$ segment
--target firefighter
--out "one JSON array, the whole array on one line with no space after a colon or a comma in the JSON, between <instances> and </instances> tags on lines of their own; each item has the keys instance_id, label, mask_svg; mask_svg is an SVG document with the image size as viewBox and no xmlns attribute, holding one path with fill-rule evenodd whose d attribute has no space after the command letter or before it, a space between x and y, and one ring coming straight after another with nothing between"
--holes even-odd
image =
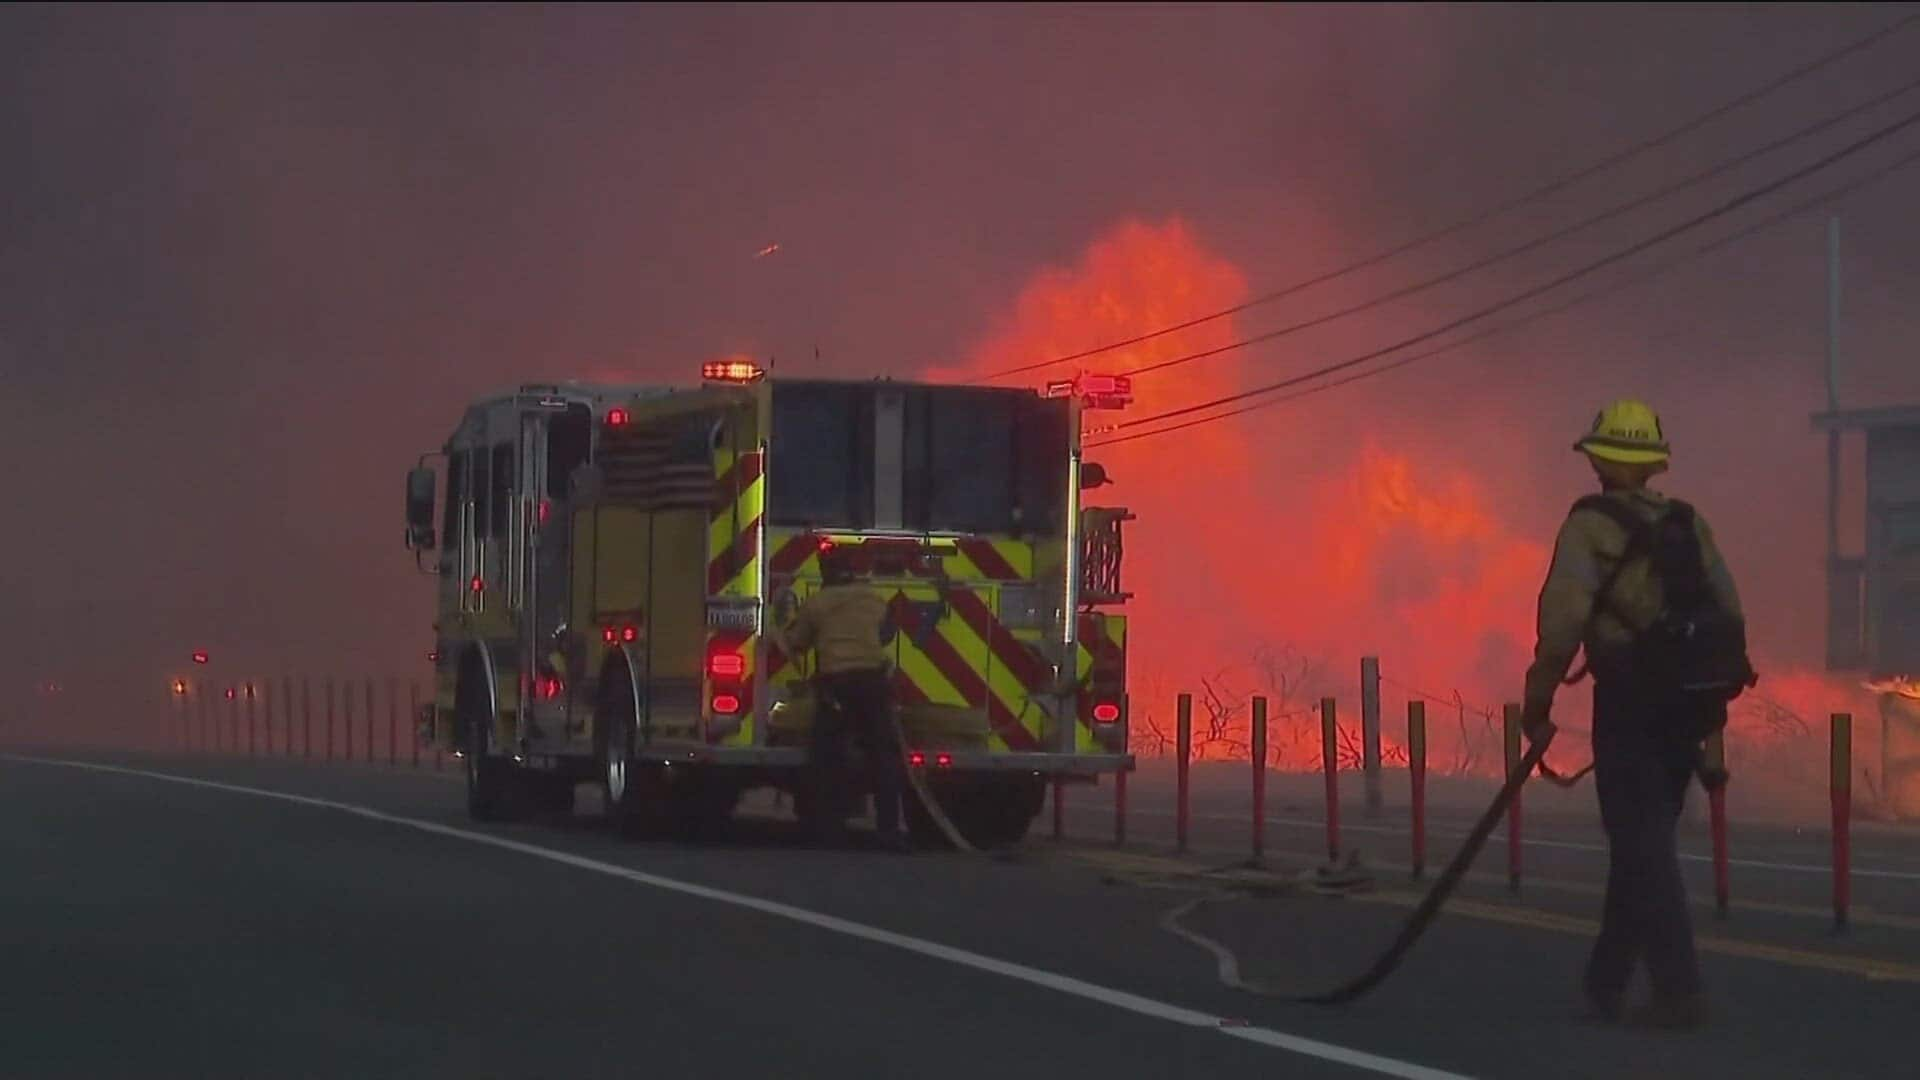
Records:
<instances>
[{"instance_id":1,"label":"firefighter","mask_svg":"<svg viewBox=\"0 0 1920 1080\"><path fill-rule=\"evenodd\" d=\"M822 840L837 842L844 827L839 811L846 785L846 743L849 732L858 739L872 779L877 839L884 849L905 853L909 846L901 828L903 765L892 714L889 662L881 643L888 607L878 593L858 582L851 550L829 545L820 555L823 587L801 606L783 632L789 653L796 656L810 648L816 652L816 707L809 744L816 828Z\"/></svg>"},{"instance_id":2,"label":"firefighter","mask_svg":"<svg viewBox=\"0 0 1920 1080\"><path fill-rule=\"evenodd\" d=\"M1559 531L1551 565L1539 598L1537 646L1525 683L1523 726L1534 742L1551 737L1550 705L1578 650L1585 647L1588 669L1594 676L1592 737L1595 784L1610 855L1602 924L1583 978L1586 998L1597 1018L1668 1027L1693 1027L1705 1021L1706 1008L1677 848L1677 825L1691 779L1700 765L1699 733L1715 727L1711 718L1675 715L1674 696L1661 691L1646 650L1634 647L1670 601L1643 538L1671 510L1685 510L1698 541L1697 591L1738 621L1739 596L1707 526L1690 508L1646 487L1648 480L1667 469L1670 453L1658 416L1640 400L1618 400L1606 406L1574 448L1587 456L1603 491L1576 504ZM1632 973L1644 960L1653 988L1652 1000L1628 1014L1623 999ZM1739 663L1746 663L1741 629Z\"/></svg>"}]
</instances>

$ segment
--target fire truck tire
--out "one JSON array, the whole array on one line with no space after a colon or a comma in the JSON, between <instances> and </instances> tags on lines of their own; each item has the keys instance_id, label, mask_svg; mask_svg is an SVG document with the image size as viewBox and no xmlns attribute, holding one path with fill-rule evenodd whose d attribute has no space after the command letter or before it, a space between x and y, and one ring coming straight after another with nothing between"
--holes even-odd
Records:
<instances>
[{"instance_id":1,"label":"fire truck tire","mask_svg":"<svg viewBox=\"0 0 1920 1080\"><path fill-rule=\"evenodd\" d=\"M467 801L470 817L476 821L487 822L511 820L519 810L513 766L490 753L488 725L470 719L465 725L465 753Z\"/></svg>"},{"instance_id":2,"label":"fire truck tire","mask_svg":"<svg viewBox=\"0 0 1920 1080\"><path fill-rule=\"evenodd\" d=\"M671 823L670 790L664 768L637 759L637 717L633 716L632 691L623 670L616 668L606 678L598 716L605 718L605 727L599 741L597 760L606 818L621 836L631 839L658 837L667 832Z\"/></svg>"},{"instance_id":3,"label":"fire truck tire","mask_svg":"<svg viewBox=\"0 0 1920 1080\"><path fill-rule=\"evenodd\" d=\"M682 770L669 795L673 828L677 838L690 841L708 839L724 833L731 820L741 795L740 787L722 777L706 773Z\"/></svg>"},{"instance_id":4,"label":"fire truck tire","mask_svg":"<svg viewBox=\"0 0 1920 1080\"><path fill-rule=\"evenodd\" d=\"M1022 841L1044 802L1044 784L1036 778L972 779L956 782L929 781L928 789L961 835L977 849L1008 847ZM914 795L909 792L905 807L907 825L916 845L938 848L950 846L943 833Z\"/></svg>"}]
</instances>

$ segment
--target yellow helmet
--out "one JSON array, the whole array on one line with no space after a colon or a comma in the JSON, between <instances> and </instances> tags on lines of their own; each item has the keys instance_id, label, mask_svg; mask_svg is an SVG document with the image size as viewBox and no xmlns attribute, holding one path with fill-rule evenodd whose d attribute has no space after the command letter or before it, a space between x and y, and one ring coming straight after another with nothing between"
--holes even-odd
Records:
<instances>
[{"instance_id":1,"label":"yellow helmet","mask_svg":"<svg viewBox=\"0 0 1920 1080\"><path fill-rule=\"evenodd\" d=\"M1633 465L1663 463L1669 459L1670 451L1657 413L1644 402L1633 399L1620 399L1608 404L1596 415L1590 432L1572 447L1600 460Z\"/></svg>"}]
</instances>

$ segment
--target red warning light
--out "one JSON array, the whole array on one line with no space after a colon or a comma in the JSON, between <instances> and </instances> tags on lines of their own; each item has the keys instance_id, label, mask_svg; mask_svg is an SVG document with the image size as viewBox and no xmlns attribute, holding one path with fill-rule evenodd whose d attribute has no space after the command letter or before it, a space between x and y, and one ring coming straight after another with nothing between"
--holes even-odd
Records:
<instances>
[{"instance_id":1,"label":"red warning light","mask_svg":"<svg viewBox=\"0 0 1920 1080\"><path fill-rule=\"evenodd\" d=\"M748 361L712 361L702 365L702 378L706 381L738 383L750 383L758 380L764 376L765 372L758 364Z\"/></svg>"},{"instance_id":2,"label":"red warning light","mask_svg":"<svg viewBox=\"0 0 1920 1080\"><path fill-rule=\"evenodd\" d=\"M925 757L924 753L918 751L910 752L909 759L910 767L919 768L925 766Z\"/></svg>"},{"instance_id":3,"label":"red warning light","mask_svg":"<svg viewBox=\"0 0 1920 1080\"><path fill-rule=\"evenodd\" d=\"M230 687L225 690L225 696L228 700L232 700L236 698L236 689Z\"/></svg>"},{"instance_id":4,"label":"red warning light","mask_svg":"<svg viewBox=\"0 0 1920 1080\"><path fill-rule=\"evenodd\" d=\"M632 643L637 641L637 627L630 625L621 628L620 635L622 641L626 643Z\"/></svg>"},{"instance_id":5,"label":"red warning light","mask_svg":"<svg viewBox=\"0 0 1920 1080\"><path fill-rule=\"evenodd\" d=\"M537 679L537 687L539 695L543 700L556 700L564 694L564 684L560 679L550 676Z\"/></svg>"},{"instance_id":6,"label":"red warning light","mask_svg":"<svg viewBox=\"0 0 1920 1080\"><path fill-rule=\"evenodd\" d=\"M741 707L741 700L736 694L719 694L712 699L712 710L716 715L729 716L739 713Z\"/></svg>"},{"instance_id":7,"label":"red warning light","mask_svg":"<svg viewBox=\"0 0 1920 1080\"><path fill-rule=\"evenodd\" d=\"M209 654L205 651L196 650L191 655L192 663L205 665L209 662Z\"/></svg>"},{"instance_id":8,"label":"red warning light","mask_svg":"<svg viewBox=\"0 0 1920 1080\"><path fill-rule=\"evenodd\" d=\"M431 663L437 664L440 660L442 655L439 650L432 650L426 653L426 659Z\"/></svg>"},{"instance_id":9,"label":"red warning light","mask_svg":"<svg viewBox=\"0 0 1920 1080\"><path fill-rule=\"evenodd\" d=\"M950 768L953 762L951 754L942 752L936 756L936 766L939 768Z\"/></svg>"},{"instance_id":10,"label":"red warning light","mask_svg":"<svg viewBox=\"0 0 1920 1080\"><path fill-rule=\"evenodd\" d=\"M630 415L627 409L619 408L613 408L606 413L605 420L606 424L613 427L626 426L630 421Z\"/></svg>"},{"instance_id":11,"label":"red warning light","mask_svg":"<svg viewBox=\"0 0 1920 1080\"><path fill-rule=\"evenodd\" d=\"M817 545L817 549L819 553L824 554L830 552L835 548L835 543L831 538L819 538Z\"/></svg>"},{"instance_id":12,"label":"red warning light","mask_svg":"<svg viewBox=\"0 0 1920 1080\"><path fill-rule=\"evenodd\" d=\"M469 583L470 591L476 594L482 593L485 589L485 585L482 577L476 574Z\"/></svg>"},{"instance_id":13,"label":"red warning light","mask_svg":"<svg viewBox=\"0 0 1920 1080\"><path fill-rule=\"evenodd\" d=\"M1120 707L1114 702L1101 702L1094 705L1092 709L1092 719L1098 723L1108 724L1117 722L1120 717Z\"/></svg>"},{"instance_id":14,"label":"red warning light","mask_svg":"<svg viewBox=\"0 0 1920 1080\"><path fill-rule=\"evenodd\" d=\"M618 639L618 631L612 626L603 627L602 633L603 641L608 644L614 644Z\"/></svg>"},{"instance_id":15,"label":"red warning light","mask_svg":"<svg viewBox=\"0 0 1920 1080\"><path fill-rule=\"evenodd\" d=\"M718 652L709 656L708 669L710 677L718 679L722 678L737 679L745 674L745 658L738 653Z\"/></svg>"}]
</instances>

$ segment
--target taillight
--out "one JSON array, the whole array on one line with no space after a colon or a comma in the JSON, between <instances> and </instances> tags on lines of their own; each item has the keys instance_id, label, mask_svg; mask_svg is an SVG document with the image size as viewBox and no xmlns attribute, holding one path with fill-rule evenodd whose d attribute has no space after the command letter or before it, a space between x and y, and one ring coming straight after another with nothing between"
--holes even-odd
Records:
<instances>
[{"instance_id":1,"label":"taillight","mask_svg":"<svg viewBox=\"0 0 1920 1080\"><path fill-rule=\"evenodd\" d=\"M606 425L616 427L628 425L631 416L628 411L622 408L613 408L608 411L605 416Z\"/></svg>"},{"instance_id":2,"label":"taillight","mask_svg":"<svg viewBox=\"0 0 1920 1080\"><path fill-rule=\"evenodd\" d=\"M711 678L737 679L744 675L746 668L745 658L740 654L732 652L715 652L708 657L708 672Z\"/></svg>"},{"instance_id":3,"label":"taillight","mask_svg":"<svg viewBox=\"0 0 1920 1080\"><path fill-rule=\"evenodd\" d=\"M622 641L626 643L632 643L637 641L637 627L629 625L621 628L620 635Z\"/></svg>"},{"instance_id":4,"label":"taillight","mask_svg":"<svg viewBox=\"0 0 1920 1080\"><path fill-rule=\"evenodd\" d=\"M911 767L918 768L925 766L925 756L923 752L914 751L909 754L909 763Z\"/></svg>"},{"instance_id":5,"label":"taillight","mask_svg":"<svg viewBox=\"0 0 1920 1080\"><path fill-rule=\"evenodd\" d=\"M1101 702L1095 704L1091 711L1092 718L1095 722L1105 724L1116 723L1120 718L1121 712L1119 704L1111 702Z\"/></svg>"},{"instance_id":6,"label":"taillight","mask_svg":"<svg viewBox=\"0 0 1920 1080\"><path fill-rule=\"evenodd\" d=\"M739 713L741 709L741 700L739 696L732 694L718 694L712 698L712 711L715 715L730 716Z\"/></svg>"},{"instance_id":7,"label":"taillight","mask_svg":"<svg viewBox=\"0 0 1920 1080\"><path fill-rule=\"evenodd\" d=\"M537 690L540 697L545 700L556 700L564 694L564 685L562 681L555 677L548 676L537 679Z\"/></svg>"},{"instance_id":8,"label":"taillight","mask_svg":"<svg viewBox=\"0 0 1920 1080\"><path fill-rule=\"evenodd\" d=\"M952 764L952 758L951 754L942 752L936 755L936 766L939 768L949 768Z\"/></svg>"},{"instance_id":9,"label":"taillight","mask_svg":"<svg viewBox=\"0 0 1920 1080\"><path fill-rule=\"evenodd\" d=\"M618 633L613 626L603 627L602 633L603 641L608 644L614 644L618 639Z\"/></svg>"}]
</instances>

